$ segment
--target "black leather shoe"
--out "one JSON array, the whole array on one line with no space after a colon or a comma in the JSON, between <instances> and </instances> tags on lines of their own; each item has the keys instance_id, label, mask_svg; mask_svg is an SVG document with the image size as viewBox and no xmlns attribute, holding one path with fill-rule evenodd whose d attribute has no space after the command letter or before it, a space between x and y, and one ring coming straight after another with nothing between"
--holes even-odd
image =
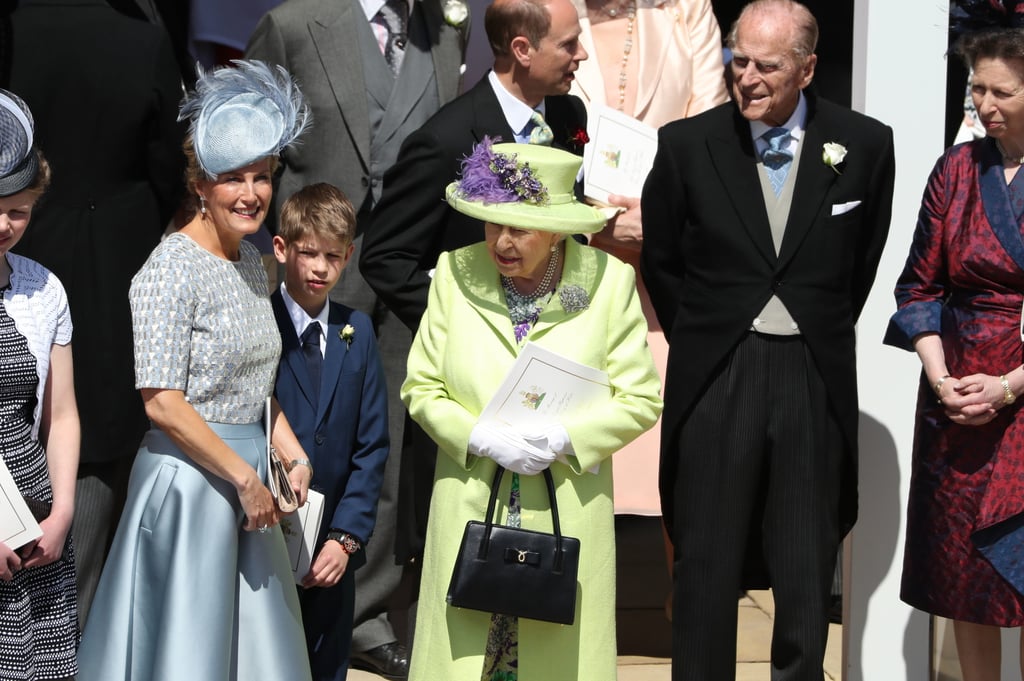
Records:
<instances>
[{"instance_id":1,"label":"black leather shoe","mask_svg":"<svg viewBox=\"0 0 1024 681\"><path fill-rule=\"evenodd\" d=\"M409 664L409 657L408 652L404 645L396 641L364 651L352 652L350 656L350 666L355 669L371 672L391 681L404 681L408 678Z\"/></svg>"}]
</instances>

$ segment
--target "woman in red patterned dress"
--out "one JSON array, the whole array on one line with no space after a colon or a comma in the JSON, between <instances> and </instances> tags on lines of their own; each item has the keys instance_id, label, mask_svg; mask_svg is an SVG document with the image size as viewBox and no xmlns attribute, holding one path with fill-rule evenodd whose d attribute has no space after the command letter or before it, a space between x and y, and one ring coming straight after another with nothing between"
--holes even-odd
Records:
<instances>
[{"instance_id":1,"label":"woman in red patterned dress","mask_svg":"<svg viewBox=\"0 0 1024 681\"><path fill-rule=\"evenodd\" d=\"M965 681L998 679L1000 667L1000 628L1024 625L1024 457L1024 411L1016 398L1024 393L1024 377L1021 317L1024 300L1024 172L1019 172L1024 161L1024 29L1006 29L966 35L956 48L972 70L971 93L988 137L949 149L938 161L927 183L910 254L896 289L897 306L885 342L916 351L923 365L918 404L901 597L910 605L954 621L955 638Z\"/></svg>"}]
</instances>

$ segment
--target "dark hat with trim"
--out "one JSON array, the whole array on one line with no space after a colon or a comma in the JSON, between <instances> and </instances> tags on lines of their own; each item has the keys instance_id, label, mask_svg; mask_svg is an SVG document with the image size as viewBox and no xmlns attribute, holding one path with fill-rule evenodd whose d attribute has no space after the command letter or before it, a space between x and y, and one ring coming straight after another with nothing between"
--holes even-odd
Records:
<instances>
[{"instance_id":1,"label":"dark hat with trim","mask_svg":"<svg viewBox=\"0 0 1024 681\"><path fill-rule=\"evenodd\" d=\"M0 196L8 196L18 193L32 184L39 171L38 157L34 147L34 122L29 108L21 98L6 90L0 89Z\"/></svg>"}]
</instances>

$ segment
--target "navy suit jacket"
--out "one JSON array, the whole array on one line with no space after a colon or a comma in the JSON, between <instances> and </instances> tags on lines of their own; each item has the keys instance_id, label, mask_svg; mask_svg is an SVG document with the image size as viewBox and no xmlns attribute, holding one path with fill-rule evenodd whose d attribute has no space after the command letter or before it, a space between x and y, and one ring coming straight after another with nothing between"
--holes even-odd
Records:
<instances>
[{"instance_id":1,"label":"navy suit jacket","mask_svg":"<svg viewBox=\"0 0 1024 681\"><path fill-rule=\"evenodd\" d=\"M282 355L276 379L275 395L314 468L311 487L325 495L324 515L318 546L330 528L344 530L366 543L372 534L389 445L386 393L383 370L371 321L365 314L334 302L330 303L325 355L320 386L313 386L306 366L302 348L281 294L277 289L270 298L282 340ZM356 330L348 347L339 335L346 323ZM365 559L361 550L353 557L360 565Z\"/></svg>"}]
</instances>

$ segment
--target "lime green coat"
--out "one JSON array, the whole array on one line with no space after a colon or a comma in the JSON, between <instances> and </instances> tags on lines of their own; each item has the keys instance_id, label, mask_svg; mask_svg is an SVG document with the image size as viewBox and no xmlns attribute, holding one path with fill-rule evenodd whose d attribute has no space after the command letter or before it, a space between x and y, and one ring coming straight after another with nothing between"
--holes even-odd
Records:
<instances>
[{"instance_id":1,"label":"lime green coat","mask_svg":"<svg viewBox=\"0 0 1024 681\"><path fill-rule=\"evenodd\" d=\"M608 372L614 397L603 407L563 422L578 455L567 464L552 464L563 533L581 539L581 552L575 625L567 626L528 620L519 621L519 678L523 681L610 681L616 679L615 558L611 465L606 459L655 423L661 410L660 383L646 341L647 328L636 291L634 270L616 259L568 239L561 285L576 285L588 292L588 309L566 313L556 294L542 313L527 339L577 361ZM432 497L410 679L414 681L480 681L490 614L448 606L444 599L466 521L483 518L496 463L467 453L469 435L479 416L519 353L498 275L483 243L441 255L431 287L428 307L412 346L402 396L412 416L440 446ZM522 527L551 531L549 505L542 476L521 476ZM498 501L504 518L511 476L505 475ZM600 463L598 474L586 472Z\"/></svg>"}]
</instances>

